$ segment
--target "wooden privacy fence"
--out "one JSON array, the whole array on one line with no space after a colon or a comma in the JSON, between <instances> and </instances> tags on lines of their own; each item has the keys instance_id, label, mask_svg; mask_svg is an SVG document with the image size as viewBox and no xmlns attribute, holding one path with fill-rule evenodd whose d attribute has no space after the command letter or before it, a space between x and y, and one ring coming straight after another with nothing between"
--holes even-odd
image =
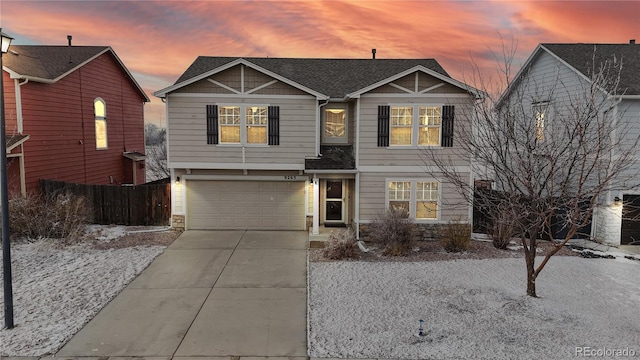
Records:
<instances>
[{"instance_id":1,"label":"wooden privacy fence","mask_svg":"<svg viewBox=\"0 0 640 360\"><path fill-rule=\"evenodd\" d=\"M157 225L169 225L171 202L170 184L167 179L151 183L133 186L129 185L96 185L69 183L60 181L48 180L40 180L40 185L43 195L49 195L59 193L69 193L86 197L93 210L93 222L99 224L138 225L142 226Z\"/></svg>"}]
</instances>

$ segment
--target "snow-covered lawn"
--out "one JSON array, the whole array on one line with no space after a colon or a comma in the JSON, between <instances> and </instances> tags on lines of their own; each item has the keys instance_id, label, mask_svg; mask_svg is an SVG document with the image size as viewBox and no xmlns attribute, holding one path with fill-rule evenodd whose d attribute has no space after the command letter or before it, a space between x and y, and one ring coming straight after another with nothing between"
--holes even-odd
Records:
<instances>
[{"instance_id":1,"label":"snow-covered lawn","mask_svg":"<svg viewBox=\"0 0 640 360\"><path fill-rule=\"evenodd\" d=\"M553 257L536 282L539 299L526 296L524 260L520 258L419 262L310 262L309 331L310 356L329 357L419 359L554 359L575 357L577 352L624 350L640 355L640 262L626 259L585 259L578 257ZM417 336L420 318L425 321L426 336Z\"/></svg>"},{"instance_id":2,"label":"snow-covered lawn","mask_svg":"<svg viewBox=\"0 0 640 360\"><path fill-rule=\"evenodd\" d=\"M39 356L53 353L90 320L159 254L163 252L165 246L140 246L98 250L89 244L61 247L56 240L43 239L32 243L12 244L11 250L14 304L14 329L0 329L0 356ZM126 230L122 227L108 227L100 230L96 237L99 241L109 241L125 234ZM4 328L4 311L0 315L0 328ZM4 307L3 295L0 291L0 305Z\"/></svg>"}]
</instances>

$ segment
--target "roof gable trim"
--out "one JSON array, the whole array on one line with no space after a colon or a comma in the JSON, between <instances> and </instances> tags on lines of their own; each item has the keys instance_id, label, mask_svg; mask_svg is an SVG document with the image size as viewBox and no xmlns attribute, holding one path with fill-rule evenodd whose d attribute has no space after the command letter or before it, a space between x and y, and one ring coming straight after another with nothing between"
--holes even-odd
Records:
<instances>
[{"instance_id":1,"label":"roof gable trim","mask_svg":"<svg viewBox=\"0 0 640 360\"><path fill-rule=\"evenodd\" d=\"M357 98L370 91L383 85L389 84L394 81L411 74L420 71L426 74L434 77L444 82L460 88L473 94L478 97L482 96L482 92L466 84L432 70L421 65L418 65L392 76L377 82L359 90L346 95L346 98Z\"/></svg>"},{"instance_id":2,"label":"roof gable trim","mask_svg":"<svg viewBox=\"0 0 640 360\"><path fill-rule=\"evenodd\" d=\"M209 77L213 75L236 66L239 65L244 65L252 69L262 73L282 82L312 95L319 99L324 100L329 99L329 96L318 92L280 75L278 74L263 68L243 58L239 58L228 63L177 84L168 87L153 93L156 97L164 97L169 93L178 89ZM245 92L244 95L249 95L251 92Z\"/></svg>"}]
</instances>

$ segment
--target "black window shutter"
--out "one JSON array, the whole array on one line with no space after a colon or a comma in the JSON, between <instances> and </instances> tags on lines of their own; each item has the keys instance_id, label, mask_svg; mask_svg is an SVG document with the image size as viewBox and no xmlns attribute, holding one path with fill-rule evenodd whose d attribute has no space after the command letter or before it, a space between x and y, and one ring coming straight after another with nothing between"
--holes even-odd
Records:
<instances>
[{"instance_id":1,"label":"black window shutter","mask_svg":"<svg viewBox=\"0 0 640 360\"><path fill-rule=\"evenodd\" d=\"M279 145L279 106L268 106L268 145Z\"/></svg>"},{"instance_id":2,"label":"black window shutter","mask_svg":"<svg viewBox=\"0 0 640 360\"><path fill-rule=\"evenodd\" d=\"M218 105L206 105L207 113L207 144L219 144L218 131Z\"/></svg>"},{"instance_id":3,"label":"black window shutter","mask_svg":"<svg viewBox=\"0 0 640 360\"><path fill-rule=\"evenodd\" d=\"M379 105L378 108L378 147L385 147L389 146L390 119L390 106Z\"/></svg>"},{"instance_id":4,"label":"black window shutter","mask_svg":"<svg viewBox=\"0 0 640 360\"><path fill-rule=\"evenodd\" d=\"M442 111L442 147L453 147L454 125L454 106L443 106Z\"/></svg>"}]
</instances>

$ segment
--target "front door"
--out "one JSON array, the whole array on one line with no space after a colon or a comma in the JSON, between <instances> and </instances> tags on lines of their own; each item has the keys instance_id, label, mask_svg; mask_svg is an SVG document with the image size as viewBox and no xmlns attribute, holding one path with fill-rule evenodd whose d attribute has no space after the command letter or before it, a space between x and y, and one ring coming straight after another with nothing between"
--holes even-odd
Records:
<instances>
[{"instance_id":1,"label":"front door","mask_svg":"<svg viewBox=\"0 0 640 360\"><path fill-rule=\"evenodd\" d=\"M344 224L344 184L342 180L326 180L325 205L325 224Z\"/></svg>"}]
</instances>

